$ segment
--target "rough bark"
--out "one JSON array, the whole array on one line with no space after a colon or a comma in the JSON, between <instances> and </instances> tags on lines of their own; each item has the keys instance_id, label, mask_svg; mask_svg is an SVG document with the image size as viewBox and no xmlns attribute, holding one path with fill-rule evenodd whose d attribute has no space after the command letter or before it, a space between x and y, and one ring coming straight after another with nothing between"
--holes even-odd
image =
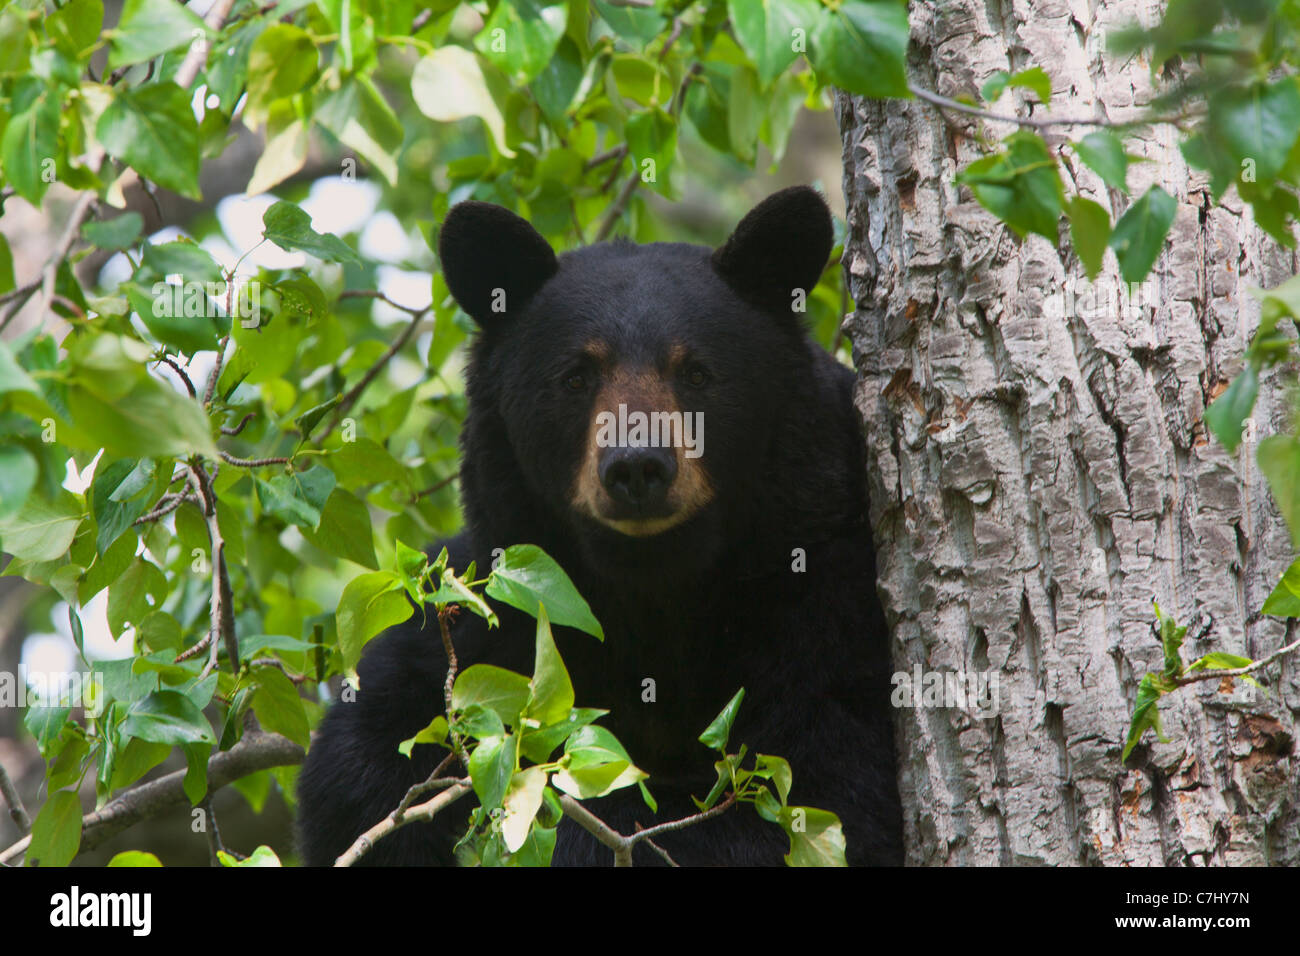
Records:
<instances>
[{"instance_id":1,"label":"rough bark","mask_svg":"<svg viewBox=\"0 0 1300 956\"><path fill-rule=\"evenodd\" d=\"M979 124L1000 138L1014 127L941 113L917 100L877 102L839 98L850 236L844 259L857 309L846 325L860 373L881 594L890 622L898 671L989 672L997 681L997 704L898 709L898 763L910 864L1300 865L1300 788L1293 745L1300 708L1300 663L1291 658L1265 672L1266 696L1207 682L1183 688L1161 702L1166 744L1149 734L1125 767L1120 758L1139 679L1162 666L1151 601L1189 625L1184 659L1217 650L1259 658L1283 645L1287 624L1257 612L1294 552L1254 461L1255 443L1285 426L1284 396L1277 374L1263 382L1254 439L1230 456L1201 423L1206 403L1235 372L1260 314L1248 288L1273 286L1298 272L1294 258L1255 227L1232 190L1214 206L1203 178L1184 164L1173 127L1145 128L1128 139L1128 149L1153 161L1130 167L1130 196L1110 191L1067 151L1060 151L1066 182L1118 215L1154 181L1178 199L1178 217L1140 298L1121 295L1113 256L1096 284L1111 289L1110 304L1062 300L1069 283L1087 289L1069 244L1018 238L954 184L955 171L980 155ZM993 72L1041 64L1054 80L1050 115L1125 120L1142 111L1154 89L1146 61L1117 62L1104 52L1106 33L1135 16L1151 24L1159 10L1150 0L947 0L912 4L913 78L949 98L974 93ZM1041 117L1045 111L1011 90L996 108Z\"/></svg>"}]
</instances>

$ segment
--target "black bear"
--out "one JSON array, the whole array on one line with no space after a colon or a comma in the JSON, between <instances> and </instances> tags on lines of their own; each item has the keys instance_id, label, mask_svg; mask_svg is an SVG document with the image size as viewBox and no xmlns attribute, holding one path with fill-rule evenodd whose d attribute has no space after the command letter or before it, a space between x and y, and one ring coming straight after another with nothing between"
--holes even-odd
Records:
<instances>
[{"instance_id":1,"label":"black bear","mask_svg":"<svg viewBox=\"0 0 1300 956\"><path fill-rule=\"evenodd\" d=\"M518 543L538 544L565 568L603 626L605 641L559 626L554 633L581 705L609 709L603 720L649 777L660 810L655 817L632 787L587 804L620 833L692 814L715 780L714 755L696 739L740 687L747 690L730 742L788 759L793 769L792 801L838 814L852 864L901 864L901 826L891 728L887 631L876 594L861 433L851 394L855 376L807 337L798 305L826 267L833 240L829 211L817 192L800 186L775 193L752 210L717 251L690 244L613 241L557 255L528 222L492 203L465 202L451 208L438 238L441 264L453 297L480 326L469 357L460 478L467 530L448 544L453 567L490 566L494 550ZM408 760L396 748L441 712L446 663L435 620L422 631L419 615L371 643L360 661L357 700L332 706L308 755L299 783L300 845L304 864L327 865L398 804L408 788L427 777L445 750L421 744ZM789 847L783 831L740 805L707 822L663 835L658 844L680 865L777 865ZM501 627L490 631L476 615L460 614L452 631L460 668L484 661L525 674L532 673L535 621L498 605ZM450 863L472 794L433 822L409 825L377 843L362 862L383 865ZM612 441L601 429L636 412L683 413L685 439L672 446ZM553 865L611 864L613 854L567 818L559 830ZM664 862L644 841L636 846L635 865Z\"/></svg>"}]
</instances>

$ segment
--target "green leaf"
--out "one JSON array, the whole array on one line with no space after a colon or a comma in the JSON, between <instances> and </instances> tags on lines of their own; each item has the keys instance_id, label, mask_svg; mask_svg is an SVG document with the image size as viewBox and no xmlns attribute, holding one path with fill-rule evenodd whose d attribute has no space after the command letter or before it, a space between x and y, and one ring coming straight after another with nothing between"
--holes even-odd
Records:
<instances>
[{"instance_id":1,"label":"green leaf","mask_svg":"<svg viewBox=\"0 0 1300 956\"><path fill-rule=\"evenodd\" d=\"M412 737L400 742L398 751L409 758L414 745L427 744L444 745L448 737L449 729L446 717L440 714L435 717L428 725Z\"/></svg>"},{"instance_id":2,"label":"green leaf","mask_svg":"<svg viewBox=\"0 0 1300 956\"><path fill-rule=\"evenodd\" d=\"M500 806L515 771L515 738L509 735L483 738L470 755L469 770L473 788L485 810L490 811Z\"/></svg>"},{"instance_id":3,"label":"green leaf","mask_svg":"<svg viewBox=\"0 0 1300 956\"><path fill-rule=\"evenodd\" d=\"M1261 613L1283 617L1300 617L1300 558L1290 565L1280 578L1277 584L1264 603Z\"/></svg>"},{"instance_id":4,"label":"green leaf","mask_svg":"<svg viewBox=\"0 0 1300 956\"><path fill-rule=\"evenodd\" d=\"M110 70L145 61L200 38L205 42L209 31L202 20L181 4L170 0L127 0L117 27L107 32L113 42L107 65Z\"/></svg>"},{"instance_id":5,"label":"green leaf","mask_svg":"<svg viewBox=\"0 0 1300 956\"><path fill-rule=\"evenodd\" d=\"M787 802L793 779L792 771L788 762L782 757L758 754L756 758L756 775L760 772L768 774L777 788L780 802L783 807Z\"/></svg>"},{"instance_id":6,"label":"green leaf","mask_svg":"<svg viewBox=\"0 0 1300 956\"><path fill-rule=\"evenodd\" d=\"M407 620L414 611L405 594L400 576L388 571L376 571L360 575L349 582L342 593L336 613L336 623L340 650L346 671L354 672L365 644L374 637L389 627Z\"/></svg>"},{"instance_id":7,"label":"green leaf","mask_svg":"<svg viewBox=\"0 0 1300 956\"><path fill-rule=\"evenodd\" d=\"M22 508L35 485L39 472L39 466L34 456L21 445L0 446L0 522L15 514Z\"/></svg>"},{"instance_id":8,"label":"green leaf","mask_svg":"<svg viewBox=\"0 0 1300 956\"><path fill-rule=\"evenodd\" d=\"M219 861L223 867L256 868L274 868L283 866L275 852L268 846L260 845L245 860L239 860L225 851L218 851Z\"/></svg>"},{"instance_id":9,"label":"green leaf","mask_svg":"<svg viewBox=\"0 0 1300 956\"><path fill-rule=\"evenodd\" d=\"M179 275L186 281L193 281L218 283L224 280L222 271L209 252L190 240L183 239L160 244L145 243L143 253L143 264L159 276Z\"/></svg>"},{"instance_id":10,"label":"green leaf","mask_svg":"<svg viewBox=\"0 0 1300 956\"><path fill-rule=\"evenodd\" d=\"M147 459L142 461L127 458L98 467L91 490L91 510L96 522L96 553L103 554L145 511L149 503L146 497L139 495L141 490L136 477L138 471L147 472L146 484L152 480L153 462Z\"/></svg>"},{"instance_id":11,"label":"green leaf","mask_svg":"<svg viewBox=\"0 0 1300 956\"><path fill-rule=\"evenodd\" d=\"M1161 727L1158 709L1158 701L1163 692L1158 686L1156 675L1148 674L1141 681L1137 694L1134 711L1121 760L1126 760L1147 729L1153 729L1160 742L1167 742Z\"/></svg>"},{"instance_id":12,"label":"green leaf","mask_svg":"<svg viewBox=\"0 0 1300 956\"><path fill-rule=\"evenodd\" d=\"M474 44L481 54L492 62L517 84L524 85L536 78L549 62L565 32L568 8L564 2L543 3L538 0L500 0L475 38Z\"/></svg>"},{"instance_id":13,"label":"green leaf","mask_svg":"<svg viewBox=\"0 0 1300 956\"><path fill-rule=\"evenodd\" d=\"M79 797L74 790L60 790L51 794L32 824L31 842L26 853L26 858L28 866L55 867L67 866L76 855L81 843L82 815Z\"/></svg>"},{"instance_id":14,"label":"green leaf","mask_svg":"<svg viewBox=\"0 0 1300 956\"><path fill-rule=\"evenodd\" d=\"M70 0L65 4L45 17L44 23L46 31L57 48L66 55L78 60L87 59L102 29L104 9L101 0Z\"/></svg>"},{"instance_id":15,"label":"green leaf","mask_svg":"<svg viewBox=\"0 0 1300 956\"><path fill-rule=\"evenodd\" d=\"M310 216L296 205L288 202L278 201L268 208L263 217L264 236L286 251L301 250L326 261L339 262L360 262L360 257L337 236L318 233L312 228Z\"/></svg>"},{"instance_id":16,"label":"green leaf","mask_svg":"<svg viewBox=\"0 0 1300 956\"><path fill-rule=\"evenodd\" d=\"M814 0L728 0L727 7L732 26L740 45L754 62L764 89L791 65L799 55L795 48L795 30L802 30L805 37L821 16L821 6Z\"/></svg>"},{"instance_id":17,"label":"green leaf","mask_svg":"<svg viewBox=\"0 0 1300 956\"><path fill-rule=\"evenodd\" d=\"M439 607L452 603L459 604L487 620L490 627L495 627L499 623L497 615L480 595L468 587L465 581L455 574L452 568L445 568L442 574L439 588L429 600Z\"/></svg>"},{"instance_id":18,"label":"green leaf","mask_svg":"<svg viewBox=\"0 0 1300 956\"><path fill-rule=\"evenodd\" d=\"M177 746L202 743L215 744L216 740L211 727L199 708L185 694L170 690L153 691L148 696L132 705L121 726L122 733L143 740Z\"/></svg>"},{"instance_id":19,"label":"green leaf","mask_svg":"<svg viewBox=\"0 0 1300 956\"><path fill-rule=\"evenodd\" d=\"M96 126L96 138L110 155L132 167L145 178L192 199L201 199L198 180L199 164L199 145L198 126L187 93L171 82L157 82L118 93L100 116ZM180 11L179 5L166 0L167 4Z\"/></svg>"},{"instance_id":20,"label":"green leaf","mask_svg":"<svg viewBox=\"0 0 1300 956\"><path fill-rule=\"evenodd\" d=\"M1274 502L1289 528L1294 546L1300 547L1300 441L1291 435L1277 434L1264 439L1258 446L1257 459L1260 469L1267 479Z\"/></svg>"},{"instance_id":21,"label":"green leaf","mask_svg":"<svg viewBox=\"0 0 1300 956\"><path fill-rule=\"evenodd\" d=\"M310 142L309 124L288 110L281 111L273 104L267 122L266 145L254 168L245 191L247 195L257 195L274 187L298 172L304 166Z\"/></svg>"},{"instance_id":22,"label":"green leaf","mask_svg":"<svg viewBox=\"0 0 1300 956\"><path fill-rule=\"evenodd\" d=\"M33 205L39 206L53 177L58 151L58 133L60 114L60 102L50 90L43 91L21 111L11 116L0 140L0 157L6 178L15 191Z\"/></svg>"},{"instance_id":23,"label":"green leaf","mask_svg":"<svg viewBox=\"0 0 1300 956\"><path fill-rule=\"evenodd\" d=\"M566 753L569 757L571 765L587 766L623 760L631 760L628 752L612 733L604 727L588 725L573 733L566 744Z\"/></svg>"},{"instance_id":24,"label":"green leaf","mask_svg":"<svg viewBox=\"0 0 1300 956\"><path fill-rule=\"evenodd\" d=\"M571 38L565 37L560 42L552 59L531 85L531 89L543 114L554 127L564 128L564 118L582 81L584 69L582 55Z\"/></svg>"},{"instance_id":25,"label":"green leaf","mask_svg":"<svg viewBox=\"0 0 1300 956\"><path fill-rule=\"evenodd\" d=\"M52 501L37 495L29 495L18 510L0 519L0 547L15 558L32 562L51 561L62 557L71 545L83 516L83 507L73 495L63 490Z\"/></svg>"},{"instance_id":26,"label":"green leaf","mask_svg":"<svg viewBox=\"0 0 1300 956\"><path fill-rule=\"evenodd\" d=\"M11 248L6 238L0 233L0 295L14 289L16 285Z\"/></svg>"},{"instance_id":27,"label":"green leaf","mask_svg":"<svg viewBox=\"0 0 1300 956\"><path fill-rule=\"evenodd\" d=\"M364 502L346 490L335 487L325 503L317 530L303 527L303 535L310 543L331 555L343 558L372 569L379 568L373 545L373 531L369 512Z\"/></svg>"},{"instance_id":28,"label":"green leaf","mask_svg":"<svg viewBox=\"0 0 1300 956\"><path fill-rule=\"evenodd\" d=\"M143 227L143 220L139 212L129 211L110 220L86 222L81 228L82 235L86 240L100 249L120 251L131 247L139 240Z\"/></svg>"},{"instance_id":29,"label":"green leaf","mask_svg":"<svg viewBox=\"0 0 1300 956\"><path fill-rule=\"evenodd\" d=\"M1075 195L1068 204L1072 243L1090 281L1094 279L1101 270L1110 232L1109 215L1101 205L1084 197Z\"/></svg>"},{"instance_id":30,"label":"green leaf","mask_svg":"<svg viewBox=\"0 0 1300 956\"><path fill-rule=\"evenodd\" d=\"M1130 283L1138 282L1146 277L1161 250L1176 213L1177 205L1175 199L1158 186L1153 186L1130 207L1115 225L1109 244L1115 251L1124 281Z\"/></svg>"},{"instance_id":31,"label":"green leaf","mask_svg":"<svg viewBox=\"0 0 1300 956\"><path fill-rule=\"evenodd\" d=\"M213 743L188 743L180 746L188 765L182 783L182 790L193 807L202 802L208 791L207 770L208 759L213 748ZM211 677L218 676L214 673Z\"/></svg>"},{"instance_id":32,"label":"green leaf","mask_svg":"<svg viewBox=\"0 0 1300 956\"><path fill-rule=\"evenodd\" d=\"M515 545L507 548L490 574L485 590L488 595L537 617L540 602L545 602L550 621L556 624L574 627L604 640L603 630L594 617L587 602L580 595L567 575L551 557L535 545Z\"/></svg>"},{"instance_id":33,"label":"green leaf","mask_svg":"<svg viewBox=\"0 0 1300 956\"><path fill-rule=\"evenodd\" d=\"M262 666L254 669L258 686L251 703L254 712L264 729L279 733L305 748L309 746L310 731L302 699L294 685L286 675L275 666Z\"/></svg>"},{"instance_id":34,"label":"green leaf","mask_svg":"<svg viewBox=\"0 0 1300 956\"><path fill-rule=\"evenodd\" d=\"M1207 408L1204 415L1205 424L1230 453L1235 453L1241 441L1244 423L1253 410L1259 390L1259 374L1254 362L1249 362L1222 393Z\"/></svg>"},{"instance_id":35,"label":"green leaf","mask_svg":"<svg viewBox=\"0 0 1300 956\"><path fill-rule=\"evenodd\" d=\"M1217 669L1234 669L1247 667L1255 663L1253 659L1221 652L1213 652L1205 655L1189 665L1188 671L1212 670Z\"/></svg>"},{"instance_id":36,"label":"green leaf","mask_svg":"<svg viewBox=\"0 0 1300 956\"><path fill-rule=\"evenodd\" d=\"M502 837L509 852L514 853L521 849L526 842L534 819L541 807L548 776L546 770L533 766L513 774L502 801L504 811L500 823Z\"/></svg>"},{"instance_id":37,"label":"green leaf","mask_svg":"<svg viewBox=\"0 0 1300 956\"><path fill-rule=\"evenodd\" d=\"M328 95L319 102L313 119L363 158L392 185L396 185L397 171L396 156L403 143L404 129L397 117L367 77L358 75L344 82L337 91Z\"/></svg>"},{"instance_id":38,"label":"green leaf","mask_svg":"<svg viewBox=\"0 0 1300 956\"><path fill-rule=\"evenodd\" d=\"M523 754L535 763L547 762L556 748L566 742L568 738L578 730L605 715L609 711L591 708L574 708L563 723L556 723L548 727L526 730L521 737L520 747Z\"/></svg>"},{"instance_id":39,"label":"green leaf","mask_svg":"<svg viewBox=\"0 0 1300 956\"><path fill-rule=\"evenodd\" d=\"M819 79L852 93L876 98L909 96L905 64L910 33L906 0L845 0L834 9L824 8L812 31L810 59Z\"/></svg>"},{"instance_id":40,"label":"green leaf","mask_svg":"<svg viewBox=\"0 0 1300 956\"><path fill-rule=\"evenodd\" d=\"M1164 657L1164 677L1173 678L1182 674L1184 668L1180 652L1187 630L1187 626L1179 626L1174 618L1163 613L1157 603L1153 602L1159 630L1159 635Z\"/></svg>"},{"instance_id":41,"label":"green leaf","mask_svg":"<svg viewBox=\"0 0 1300 956\"><path fill-rule=\"evenodd\" d=\"M1112 188L1127 192L1126 175L1129 160L1121 141L1116 135L1108 130L1098 130L1087 135L1077 143L1072 144L1074 149L1085 164L1098 174L1106 185Z\"/></svg>"},{"instance_id":42,"label":"green leaf","mask_svg":"<svg viewBox=\"0 0 1300 956\"><path fill-rule=\"evenodd\" d=\"M1022 130L1007 138L1005 152L977 160L958 174L957 182L968 186L978 201L1022 237L1033 231L1056 243L1058 237L1058 222L1063 206L1063 192L1055 161L1038 135Z\"/></svg>"},{"instance_id":43,"label":"green leaf","mask_svg":"<svg viewBox=\"0 0 1300 956\"><path fill-rule=\"evenodd\" d=\"M1232 155L1238 168L1245 160L1253 164L1255 181L1272 181L1282 171L1288 156L1300 133L1300 89L1295 76L1288 76L1271 83L1260 81L1247 86L1224 88L1210 97L1209 129Z\"/></svg>"},{"instance_id":44,"label":"green leaf","mask_svg":"<svg viewBox=\"0 0 1300 956\"><path fill-rule=\"evenodd\" d=\"M290 474L280 473L267 480L256 478L255 483L259 502L264 510L307 531L316 531L322 523L322 513L336 485L336 478L331 470L319 464L305 471L294 471Z\"/></svg>"},{"instance_id":45,"label":"green leaf","mask_svg":"<svg viewBox=\"0 0 1300 956\"><path fill-rule=\"evenodd\" d=\"M531 691L530 680L522 675L493 665L475 664L462 671L455 680L452 695L452 707L456 710L463 710L472 705L478 705L496 713L506 725L515 726L528 703Z\"/></svg>"},{"instance_id":46,"label":"green leaf","mask_svg":"<svg viewBox=\"0 0 1300 956\"><path fill-rule=\"evenodd\" d=\"M787 807L781 817L781 823L791 841L790 853L785 857L785 862L791 867L826 866L842 867L847 865L844 854L845 842L841 823L836 815L830 812L810 807Z\"/></svg>"},{"instance_id":47,"label":"green leaf","mask_svg":"<svg viewBox=\"0 0 1300 956\"><path fill-rule=\"evenodd\" d=\"M653 108L632 116L626 124L626 133L630 156L637 170L644 175L646 160L653 160L654 178L647 185L661 193L669 189L669 177L677 153L677 126L671 116L661 109Z\"/></svg>"},{"instance_id":48,"label":"green leaf","mask_svg":"<svg viewBox=\"0 0 1300 956\"><path fill-rule=\"evenodd\" d=\"M110 868L124 867L129 868L145 868L162 867L162 863L154 854L136 850L129 850L116 853L106 865Z\"/></svg>"},{"instance_id":49,"label":"green leaf","mask_svg":"<svg viewBox=\"0 0 1300 956\"><path fill-rule=\"evenodd\" d=\"M571 680L554 642L544 605L539 607L536 632L535 666L531 683L531 693L525 716L535 718L545 727L567 719L574 704L574 691Z\"/></svg>"},{"instance_id":50,"label":"green leaf","mask_svg":"<svg viewBox=\"0 0 1300 956\"><path fill-rule=\"evenodd\" d=\"M305 439L309 437L310 433L324 416L328 412L338 405L342 399L342 395L336 395L327 401L317 405L294 419L295 427Z\"/></svg>"},{"instance_id":51,"label":"green leaf","mask_svg":"<svg viewBox=\"0 0 1300 956\"><path fill-rule=\"evenodd\" d=\"M481 69L473 53L459 46L449 45L437 48L417 63L412 74L411 91L416 105L425 116L440 122L450 122L472 116L480 117L487 126L499 151L507 158L513 158L515 153L507 147L505 125L500 109L489 91Z\"/></svg>"},{"instance_id":52,"label":"green leaf","mask_svg":"<svg viewBox=\"0 0 1300 956\"><path fill-rule=\"evenodd\" d=\"M735 718L744 696L745 691L743 686L724 707L723 709L699 737L700 742L724 755Z\"/></svg>"},{"instance_id":53,"label":"green leaf","mask_svg":"<svg viewBox=\"0 0 1300 956\"><path fill-rule=\"evenodd\" d=\"M8 344L0 340L0 394L18 391L28 392L40 395L40 390L36 383L19 364Z\"/></svg>"},{"instance_id":54,"label":"green leaf","mask_svg":"<svg viewBox=\"0 0 1300 956\"><path fill-rule=\"evenodd\" d=\"M252 44L249 56L247 92L250 106L261 109L275 99L288 96L301 90L315 77L319 62L318 53L310 35L298 26L285 23L277 23L260 34Z\"/></svg>"},{"instance_id":55,"label":"green leaf","mask_svg":"<svg viewBox=\"0 0 1300 956\"><path fill-rule=\"evenodd\" d=\"M104 380L95 381L88 375L79 374L68 390L68 404L77 427L96 438L113 456L140 458L183 458L196 453L216 457L209 422L198 402L150 377L139 378L128 393L115 397L110 394L120 384Z\"/></svg>"}]
</instances>

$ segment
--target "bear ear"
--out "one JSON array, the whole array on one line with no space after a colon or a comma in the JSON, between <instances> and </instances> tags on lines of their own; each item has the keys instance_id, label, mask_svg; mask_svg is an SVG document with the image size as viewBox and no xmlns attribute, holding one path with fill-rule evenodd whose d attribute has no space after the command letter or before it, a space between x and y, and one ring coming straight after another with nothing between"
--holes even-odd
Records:
<instances>
[{"instance_id":1,"label":"bear ear","mask_svg":"<svg viewBox=\"0 0 1300 956\"><path fill-rule=\"evenodd\" d=\"M501 206L478 201L464 201L450 209L440 231L438 253L445 279L452 295L465 311L482 327L503 315L518 311L558 269L555 253L546 241L528 222Z\"/></svg>"},{"instance_id":2,"label":"bear ear","mask_svg":"<svg viewBox=\"0 0 1300 956\"><path fill-rule=\"evenodd\" d=\"M794 302L794 290L801 289L808 295L820 279L833 245L833 229L829 209L820 195L811 187L797 186L776 192L762 201L745 216L725 243L713 253L712 262L717 273L741 296L759 306L784 313L790 311Z\"/></svg>"}]
</instances>

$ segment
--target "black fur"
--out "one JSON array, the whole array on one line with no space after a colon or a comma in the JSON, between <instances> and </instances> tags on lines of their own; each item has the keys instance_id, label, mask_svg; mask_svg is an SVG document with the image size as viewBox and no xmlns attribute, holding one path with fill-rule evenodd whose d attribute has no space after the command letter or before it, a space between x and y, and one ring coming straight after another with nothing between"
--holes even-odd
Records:
<instances>
[{"instance_id":1,"label":"black fur","mask_svg":"<svg viewBox=\"0 0 1300 956\"><path fill-rule=\"evenodd\" d=\"M887 634L876 595L860 429L851 396L854 376L813 343L789 316L789 287L812 287L829 252L830 216L814 192L796 188L764 201L719 252L683 244L607 243L563 254L553 274L487 321L473 346L468 371L469 414L462 436L461 482L467 530L449 544L453 566L490 566L493 550L517 543L539 544L567 570L605 628L606 642L559 626L555 635L582 706L608 708L603 720L646 772L661 809L654 818L633 787L589 805L619 831L691 814L714 780L713 754L695 739L740 686L748 690L730 741L789 759L795 778L790 802L833 810L843 821L850 863L901 864L901 829L891 731ZM670 344L683 345L712 375L702 390L673 383L682 408L705 413L703 462L715 493L711 504L691 520L651 538L627 538L568 507L573 475L587 436L591 399L563 387L585 344L602 341L622 365L664 370ZM409 786L425 778L445 750L420 746L409 761L395 747L440 712L446 664L435 625L420 631L417 617L371 644L361 661L358 700L332 707L302 771L299 788L301 850L307 864L328 864L363 831L393 809ZM490 254L483 248L484 229L501 227L503 210L468 203L452 210L440 253L455 293L498 285L485 262L543 261L525 223L506 226ZM703 825L664 835L660 843L681 864L779 864L789 845L781 830L742 805ZM501 629L489 631L475 615L461 614L453 631L461 668L480 661L531 673L535 622L500 605ZM380 842L363 861L373 864L447 863L466 808L434 824L411 825ZM553 863L609 864L613 855L565 819ZM742 287L750 253L770 283L764 297ZM475 263L451 246L475 234ZM657 702L641 702L644 678L656 680ZM791 571L795 548L806 551L806 572ZM636 863L662 862L642 845Z\"/></svg>"}]
</instances>

